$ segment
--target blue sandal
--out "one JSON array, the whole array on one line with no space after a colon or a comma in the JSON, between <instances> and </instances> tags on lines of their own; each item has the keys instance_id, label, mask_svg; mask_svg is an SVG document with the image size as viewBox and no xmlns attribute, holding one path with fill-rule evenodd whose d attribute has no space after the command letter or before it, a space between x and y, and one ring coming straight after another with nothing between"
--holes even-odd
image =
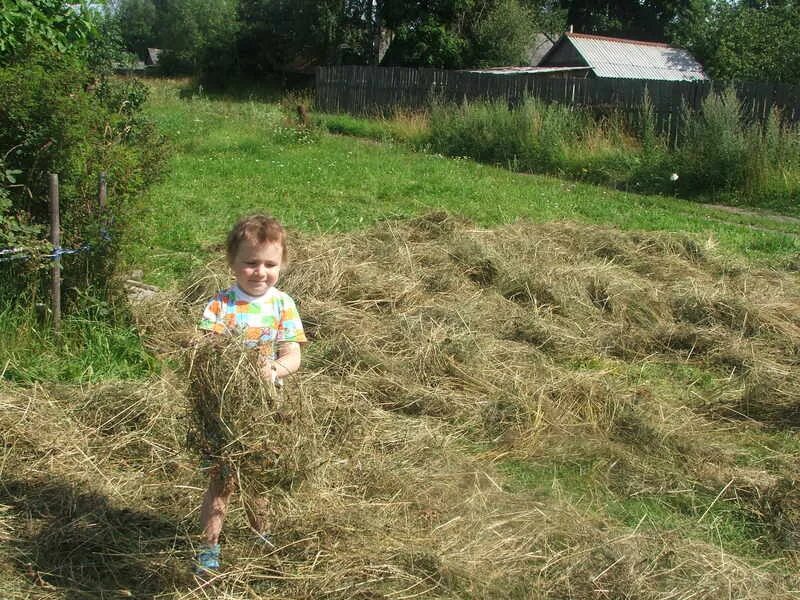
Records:
<instances>
[{"instance_id":1,"label":"blue sandal","mask_svg":"<svg viewBox=\"0 0 800 600\"><path fill-rule=\"evenodd\" d=\"M212 545L202 545L196 556L195 575L206 575L213 574L220 569L220 561L219 563L221 549L219 543Z\"/></svg>"}]
</instances>

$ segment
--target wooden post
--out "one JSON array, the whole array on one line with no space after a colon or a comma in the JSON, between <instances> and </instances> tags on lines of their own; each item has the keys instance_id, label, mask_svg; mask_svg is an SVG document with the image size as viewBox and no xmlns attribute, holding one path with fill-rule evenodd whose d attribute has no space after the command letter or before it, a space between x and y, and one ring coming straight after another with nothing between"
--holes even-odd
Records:
<instances>
[{"instance_id":1,"label":"wooden post","mask_svg":"<svg viewBox=\"0 0 800 600\"><path fill-rule=\"evenodd\" d=\"M51 223L50 238L56 255L53 257L52 278L53 327L56 334L60 334L61 308L61 267L59 251L60 251L60 224L59 201L59 188L58 175L50 173L49 176L49 196Z\"/></svg>"}]
</instances>

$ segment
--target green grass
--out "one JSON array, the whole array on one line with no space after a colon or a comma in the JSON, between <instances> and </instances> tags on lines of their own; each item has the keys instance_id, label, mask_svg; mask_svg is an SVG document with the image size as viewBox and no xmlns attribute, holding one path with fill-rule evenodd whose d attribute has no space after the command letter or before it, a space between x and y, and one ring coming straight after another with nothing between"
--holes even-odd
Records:
<instances>
[{"instance_id":1,"label":"green grass","mask_svg":"<svg viewBox=\"0 0 800 600\"><path fill-rule=\"evenodd\" d=\"M727 102L706 102L701 113L687 113L689 137L677 148L668 150L666 142L654 134L652 120L646 133L619 113L598 120L586 111L545 104L532 99L510 112L504 102L476 102L463 105L435 105L426 113L397 113L390 117L366 118L335 114L316 115L315 120L329 131L381 141L397 141L418 149L431 149L451 157L465 156L520 172L555 175L570 180L599 184L610 188L677 196L699 202L720 202L746 208L750 211L771 210L783 215L800 216L796 202L799 176L797 147L800 131L796 128L781 128L774 114L765 128L740 123L740 106L729 98ZM681 173L677 180L670 180L671 173Z\"/></svg>"},{"instance_id":2,"label":"green grass","mask_svg":"<svg viewBox=\"0 0 800 600\"><path fill-rule=\"evenodd\" d=\"M540 176L524 175L462 159L456 160L392 144L294 128L278 104L244 97L179 99L176 83L154 81L150 113L170 139L174 150L166 176L141 198L122 252L126 269L141 268L147 280L171 289L187 281L193 270L220 254L219 246L233 219L249 211L271 211L294 229L310 234L357 229L383 219L441 209L464 215L487 227L525 218L537 221L566 220L636 229L692 232L701 241L709 240L733 255L771 265L782 265L798 255L800 225L765 215L735 213L670 197L647 196ZM794 573L796 548L785 547L755 500L722 491L726 481L748 469L792 481L800 449L796 434L725 421L712 422L701 406L725 391L725 373L712 364L655 356L636 364L598 354L571 354L547 356L573 376L601 374L611 385L604 402L618 411L607 421L558 423L533 447L505 446L479 427L471 438L459 424L458 438L473 465L490 456L503 474L496 482L515 495L515 506L558 512L563 503L600 531L646 532L651 538L699 540L758 565L758 570ZM164 368L144 351L129 318L106 304L86 297L85 309L64 319L62 336L56 339L34 312L0 311L0 370L3 378L27 386L53 381L83 384L105 379L130 380L136 390L140 380ZM424 415L426 426L448 427L447 418ZM404 139L379 133L385 124L377 122L370 136L379 139ZM316 341L307 359L338 339ZM176 584L167 575L160 593L169 594ZM175 475L171 467L164 488L175 490ZM714 471L701 477L698 462ZM136 464L117 471L127 477ZM477 412L488 399L479 398L474 407ZM159 498L151 510L166 509ZM768 482L756 489L771 494ZM685 431L675 416L687 419ZM652 426L660 415L663 427ZM387 531L387 538L403 534Z\"/></svg>"},{"instance_id":3,"label":"green grass","mask_svg":"<svg viewBox=\"0 0 800 600\"><path fill-rule=\"evenodd\" d=\"M730 373L723 373L720 369L716 372L711 370L705 365L691 364L684 362L658 361L653 360L638 364L630 365L627 374L628 381L634 385L649 385L668 392L672 395L679 396L684 399L694 391L703 394L712 392L719 389L722 383Z\"/></svg>"},{"instance_id":4,"label":"green grass","mask_svg":"<svg viewBox=\"0 0 800 600\"><path fill-rule=\"evenodd\" d=\"M27 313L9 308L0 311L0 378L24 384L30 384L43 381L85 383L111 379L139 379L158 371L157 361L144 350L134 328L96 307L81 314L65 314L61 324L61 334L57 337L52 330L52 323L39 317L32 311Z\"/></svg>"},{"instance_id":5,"label":"green grass","mask_svg":"<svg viewBox=\"0 0 800 600\"><path fill-rule=\"evenodd\" d=\"M718 498L713 491L690 488L667 494L644 494L628 495L613 491L604 485L606 474L593 471L610 469L605 463L580 462L576 463L552 463L540 464L517 460L511 460L501 463L501 469L509 478L508 486L511 491L533 493L540 497L565 499L589 514L612 519L622 525L637 530L649 530L655 532L672 532L718 546L725 551L756 559L771 554L771 548L763 539L767 534L766 527L730 498Z\"/></svg>"},{"instance_id":6,"label":"green grass","mask_svg":"<svg viewBox=\"0 0 800 600\"><path fill-rule=\"evenodd\" d=\"M329 114L317 119L317 122L324 126L330 133L348 135L356 137L367 138L387 142L396 139L388 121L382 120L368 119L360 118L344 114Z\"/></svg>"},{"instance_id":7,"label":"green grass","mask_svg":"<svg viewBox=\"0 0 800 600\"><path fill-rule=\"evenodd\" d=\"M548 177L519 174L467 160L454 160L397 146L330 134L287 135L287 124L277 104L208 99L180 100L175 83L155 82L149 113L172 140L176 149L166 177L141 199L140 212L123 252L130 265L144 269L149 282L167 286L208 260L236 216L252 211L270 211L292 228L308 232L343 231L367 226L378 220L443 209L469 217L485 227L525 218L538 221L565 220L613 225L625 229L684 231L713 240L726 250L771 263L783 262L800 250L800 225L792 222L776 224L768 218L751 217L669 197L646 196Z\"/></svg>"}]
</instances>

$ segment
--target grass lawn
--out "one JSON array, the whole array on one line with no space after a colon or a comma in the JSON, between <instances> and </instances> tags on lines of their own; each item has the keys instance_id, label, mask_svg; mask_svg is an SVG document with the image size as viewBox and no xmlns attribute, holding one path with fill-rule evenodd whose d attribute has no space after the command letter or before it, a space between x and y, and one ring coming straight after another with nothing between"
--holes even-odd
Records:
<instances>
[{"instance_id":1,"label":"grass lawn","mask_svg":"<svg viewBox=\"0 0 800 600\"><path fill-rule=\"evenodd\" d=\"M154 81L149 113L176 145L168 174L141 201L140 210L124 252L130 266L143 269L149 282L167 286L190 269L206 262L236 216L251 211L271 211L291 227L308 232L341 231L364 227L380 219L443 209L469 217L485 227L525 218L537 221L563 220L612 225L625 229L681 231L712 240L728 251L775 264L788 261L800 250L800 222L732 212L668 197L646 196L540 176L516 174L500 168L413 151L403 146L317 132L297 132L287 125L278 103L207 98L179 99L179 84L173 81Z\"/></svg>"}]
</instances>

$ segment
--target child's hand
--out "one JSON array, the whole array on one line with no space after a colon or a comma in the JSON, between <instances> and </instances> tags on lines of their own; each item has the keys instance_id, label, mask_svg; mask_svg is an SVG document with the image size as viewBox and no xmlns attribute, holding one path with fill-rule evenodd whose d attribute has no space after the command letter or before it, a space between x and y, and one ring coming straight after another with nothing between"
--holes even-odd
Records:
<instances>
[{"instance_id":1,"label":"child's hand","mask_svg":"<svg viewBox=\"0 0 800 600\"><path fill-rule=\"evenodd\" d=\"M278 380L285 378L298 370L300 366L301 358L300 345L295 342L282 342L279 347L277 359L270 359L265 355L261 355L259 360L264 378L274 383Z\"/></svg>"},{"instance_id":2,"label":"child's hand","mask_svg":"<svg viewBox=\"0 0 800 600\"><path fill-rule=\"evenodd\" d=\"M221 349L231 342L225 336L211 332L205 332L204 334L194 337L191 342L191 346L195 348L210 346L217 347Z\"/></svg>"},{"instance_id":3,"label":"child's hand","mask_svg":"<svg viewBox=\"0 0 800 600\"><path fill-rule=\"evenodd\" d=\"M275 384L279 377L278 370L279 368L275 361L269 359L263 356L259 357L259 364L262 377L273 384Z\"/></svg>"},{"instance_id":4,"label":"child's hand","mask_svg":"<svg viewBox=\"0 0 800 600\"><path fill-rule=\"evenodd\" d=\"M272 384L275 384L278 378L278 374L277 367L273 361L267 360L264 365L262 369L263 374L265 378L270 380Z\"/></svg>"}]
</instances>

